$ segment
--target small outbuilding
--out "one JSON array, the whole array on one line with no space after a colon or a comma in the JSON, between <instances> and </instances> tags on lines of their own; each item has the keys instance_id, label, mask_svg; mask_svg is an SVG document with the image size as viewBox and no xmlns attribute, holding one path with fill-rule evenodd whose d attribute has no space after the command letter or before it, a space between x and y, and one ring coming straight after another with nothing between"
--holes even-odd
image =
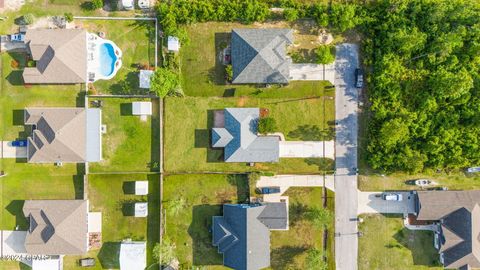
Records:
<instances>
[{"instance_id":1,"label":"small outbuilding","mask_svg":"<svg viewBox=\"0 0 480 270\"><path fill-rule=\"evenodd\" d=\"M178 38L173 36L168 36L168 41L167 45L168 51L174 52L178 52L180 48L180 43Z\"/></svg>"},{"instance_id":2,"label":"small outbuilding","mask_svg":"<svg viewBox=\"0 0 480 270\"><path fill-rule=\"evenodd\" d=\"M132 102L132 114L135 115L152 115L152 103L150 102Z\"/></svg>"},{"instance_id":3,"label":"small outbuilding","mask_svg":"<svg viewBox=\"0 0 480 270\"><path fill-rule=\"evenodd\" d=\"M120 270L144 270L146 267L146 242L123 241L120 247L120 254L119 258L120 266Z\"/></svg>"},{"instance_id":4,"label":"small outbuilding","mask_svg":"<svg viewBox=\"0 0 480 270\"><path fill-rule=\"evenodd\" d=\"M148 181L135 181L135 195L147 195L148 193Z\"/></svg>"},{"instance_id":5,"label":"small outbuilding","mask_svg":"<svg viewBox=\"0 0 480 270\"><path fill-rule=\"evenodd\" d=\"M151 78L154 73L154 71L152 70L140 70L139 75L139 87L145 89L150 89L150 86Z\"/></svg>"},{"instance_id":6,"label":"small outbuilding","mask_svg":"<svg viewBox=\"0 0 480 270\"><path fill-rule=\"evenodd\" d=\"M148 203L146 202L136 202L134 206L134 216L137 217L147 217L148 215Z\"/></svg>"}]
</instances>

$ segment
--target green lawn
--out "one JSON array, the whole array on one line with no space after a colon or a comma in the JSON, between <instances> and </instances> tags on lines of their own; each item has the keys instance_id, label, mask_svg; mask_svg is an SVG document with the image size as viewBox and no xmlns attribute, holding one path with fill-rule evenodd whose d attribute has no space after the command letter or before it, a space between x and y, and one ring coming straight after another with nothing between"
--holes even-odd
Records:
<instances>
[{"instance_id":1,"label":"green lawn","mask_svg":"<svg viewBox=\"0 0 480 270\"><path fill-rule=\"evenodd\" d=\"M49 106L68 107L83 106L83 96L80 92L82 85L35 85L24 87L21 70L25 65L25 55L18 53L1 53L1 69L0 106L0 139L5 140L12 140L21 137L25 137L23 121L23 109L29 106L47 107ZM20 64L18 68L12 68L12 64L16 61Z\"/></svg>"},{"instance_id":2,"label":"green lawn","mask_svg":"<svg viewBox=\"0 0 480 270\"><path fill-rule=\"evenodd\" d=\"M322 188L290 188L284 195L289 196L290 227L288 231L271 231L271 265L272 269L305 269L304 265L308 250L312 248L323 249L323 231L317 229L308 221L303 217L305 210L311 207L317 207L321 208L323 204L323 197ZM330 270L335 270L333 252L334 248L333 229L329 235L327 254ZM328 192L329 210L334 211L333 205L334 199L333 193Z\"/></svg>"},{"instance_id":3,"label":"green lawn","mask_svg":"<svg viewBox=\"0 0 480 270\"><path fill-rule=\"evenodd\" d=\"M219 61L217 55L229 40L230 33L233 28L239 28L254 27L254 25L245 25L237 23L227 23L209 22L207 23L199 23L191 25L186 28L189 38L188 44L183 45L180 54L182 77L182 84L185 94L189 96L248 96L271 97L302 97L322 95L325 87L329 82L301 82L303 81L292 82L288 85L283 87L273 86L270 88L258 88L252 85L225 85L225 72L224 67ZM282 25L282 27L290 27L287 25Z\"/></svg>"},{"instance_id":4,"label":"green lawn","mask_svg":"<svg viewBox=\"0 0 480 270\"><path fill-rule=\"evenodd\" d=\"M147 240L147 266L153 264L152 254L151 254L153 247L159 240L160 217L159 206L160 201L159 194L159 176L156 174L135 174L131 175L125 174L117 175L90 175L88 180L89 184L88 188L90 203L90 211L97 211L102 212L102 239L103 245L100 250L93 250L83 257L71 256L65 257L65 269L84 269L80 267L75 267L79 258L84 258L90 256L97 259L97 263L96 267L91 269L119 269L118 255L121 241L127 239L131 239L134 241L143 241ZM149 211L148 218L137 218L130 216L131 204L138 201L145 201L149 203ZM131 181L137 180L149 180L149 195L145 196L131 195L132 187Z\"/></svg>"},{"instance_id":5,"label":"green lawn","mask_svg":"<svg viewBox=\"0 0 480 270\"><path fill-rule=\"evenodd\" d=\"M167 237L175 243L176 249L175 248L176 255L180 262L182 269L189 269L192 265L201 266L208 266L208 269L228 269L222 266L222 255L218 253L216 248L211 245L211 236L209 232L212 216L221 215L222 204L227 203L234 203L245 202L248 193L246 176L224 175L214 174L216 175L173 175L165 178L163 190L164 194L163 201L163 206L166 211L165 237Z\"/></svg>"},{"instance_id":6,"label":"green lawn","mask_svg":"<svg viewBox=\"0 0 480 270\"><path fill-rule=\"evenodd\" d=\"M90 163L90 172L143 172L158 171L159 151L159 140L158 99L120 98L102 98L103 103L102 112L102 121L107 127L107 133L103 135L102 141L103 161L95 163ZM142 121L139 116L132 116L131 103L134 101L151 101L153 108L153 114L147 118L147 121ZM94 100L99 98L92 97L88 100Z\"/></svg>"},{"instance_id":7,"label":"green lawn","mask_svg":"<svg viewBox=\"0 0 480 270\"><path fill-rule=\"evenodd\" d=\"M323 111L323 103L326 102L326 113L325 117L329 129L333 123L334 115L334 100L324 100L320 98L308 99L268 99L244 97L240 98L215 98L187 97L185 98L167 98L165 102L164 131L165 149L165 170L169 172L200 172L205 171L242 172L255 170L272 171L286 173L316 173L320 171L319 165L320 159L306 159L298 158L280 159L280 163L256 163L254 167L248 166L244 163L225 163L221 158L224 150L214 150L209 148L210 143L209 136L213 121L213 110L229 107L256 107L269 108L270 116L276 119L278 131L283 133L287 140L320 140L324 122Z\"/></svg>"},{"instance_id":8,"label":"green lawn","mask_svg":"<svg viewBox=\"0 0 480 270\"><path fill-rule=\"evenodd\" d=\"M397 270L423 270L444 269L441 267L433 267L438 265L438 254L433 245L433 233L425 231L411 231L403 227L403 221L401 216L368 215L363 217L364 221L358 228L365 234L359 240L359 249L358 262L360 270L382 270L386 269Z\"/></svg>"},{"instance_id":9,"label":"green lawn","mask_svg":"<svg viewBox=\"0 0 480 270\"><path fill-rule=\"evenodd\" d=\"M146 21L138 21L128 20L124 21L112 20L75 20L75 23L80 25L88 31L94 33L103 32L106 34L106 38L112 41L119 47L122 52L122 66L116 75L111 80L99 80L94 83L95 90L93 92L101 93L122 94L148 94L147 89L139 89L138 70L138 65L155 67L155 28L154 22Z\"/></svg>"}]
</instances>

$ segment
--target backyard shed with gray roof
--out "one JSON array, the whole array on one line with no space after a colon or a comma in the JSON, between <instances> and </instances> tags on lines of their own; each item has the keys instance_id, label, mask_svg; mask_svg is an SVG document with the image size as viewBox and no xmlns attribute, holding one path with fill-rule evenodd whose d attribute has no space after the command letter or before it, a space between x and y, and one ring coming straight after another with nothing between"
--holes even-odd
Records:
<instances>
[{"instance_id":1,"label":"backyard shed with gray roof","mask_svg":"<svg viewBox=\"0 0 480 270\"><path fill-rule=\"evenodd\" d=\"M45 255L78 255L85 254L88 250L88 201L84 200L28 200L24 202L23 211L24 216L29 219L29 228L25 242L25 248L28 254Z\"/></svg>"},{"instance_id":2,"label":"backyard shed with gray roof","mask_svg":"<svg viewBox=\"0 0 480 270\"><path fill-rule=\"evenodd\" d=\"M480 190L473 190L471 191L419 191L417 194L418 198L417 203L417 220L432 221L437 221L439 224L440 248L439 246L440 259L445 268L454 269L461 269L480 268Z\"/></svg>"},{"instance_id":3,"label":"backyard shed with gray roof","mask_svg":"<svg viewBox=\"0 0 480 270\"><path fill-rule=\"evenodd\" d=\"M24 112L24 124L32 126L32 134L27 141L27 158L28 162L33 163L76 162L77 163L101 161L101 110L97 108L26 108Z\"/></svg>"},{"instance_id":4,"label":"backyard shed with gray roof","mask_svg":"<svg viewBox=\"0 0 480 270\"><path fill-rule=\"evenodd\" d=\"M216 113L214 123L222 123L212 128L212 147L224 148L224 162L278 162L279 158L279 136L257 136L258 123L260 115L260 108L226 108L220 113Z\"/></svg>"},{"instance_id":5,"label":"backyard shed with gray roof","mask_svg":"<svg viewBox=\"0 0 480 270\"><path fill-rule=\"evenodd\" d=\"M23 72L23 78L25 83L30 84L73 84L86 82L87 76L87 32L83 29L29 29L25 36L25 42L32 59L37 62L35 67L26 67Z\"/></svg>"},{"instance_id":6,"label":"backyard shed with gray roof","mask_svg":"<svg viewBox=\"0 0 480 270\"><path fill-rule=\"evenodd\" d=\"M286 53L286 46L293 43L293 29L235 29L232 31L231 46L231 57L233 73L233 77L232 82L236 84L258 83L264 84L277 83L284 84L288 83L291 60Z\"/></svg>"},{"instance_id":7,"label":"backyard shed with gray roof","mask_svg":"<svg viewBox=\"0 0 480 270\"><path fill-rule=\"evenodd\" d=\"M270 266L270 234L269 230L278 228L288 223L288 214L286 211L287 206L284 202L284 207L270 207L269 205L255 204L227 204L223 205L223 216L214 216L212 228L213 245L218 247L218 252L223 254L223 264L228 267L238 270L255 270L265 268ZM279 221L271 221L276 218ZM284 209L284 212L277 210ZM274 218L274 214L279 215Z\"/></svg>"}]
</instances>

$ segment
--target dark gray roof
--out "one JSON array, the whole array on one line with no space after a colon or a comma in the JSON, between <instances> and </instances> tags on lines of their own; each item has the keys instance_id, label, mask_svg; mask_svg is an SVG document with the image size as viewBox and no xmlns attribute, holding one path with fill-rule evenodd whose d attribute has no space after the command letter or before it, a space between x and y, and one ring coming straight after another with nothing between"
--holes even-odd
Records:
<instances>
[{"instance_id":1,"label":"dark gray roof","mask_svg":"<svg viewBox=\"0 0 480 270\"><path fill-rule=\"evenodd\" d=\"M480 269L480 191L419 191L418 194L419 205L420 209L418 215L418 220L441 220L441 243L440 252L443 253L445 267L454 269L471 267Z\"/></svg>"},{"instance_id":2,"label":"dark gray roof","mask_svg":"<svg viewBox=\"0 0 480 270\"><path fill-rule=\"evenodd\" d=\"M214 128L212 131L212 147L224 147L224 158L225 162L277 162L279 158L279 138L276 136L257 136L258 121L260 112L258 108L227 108L224 112L224 120L225 126L222 128Z\"/></svg>"},{"instance_id":3,"label":"dark gray roof","mask_svg":"<svg viewBox=\"0 0 480 270\"><path fill-rule=\"evenodd\" d=\"M287 204L284 202L279 202L275 203L265 203L265 208L262 212L258 218L261 222L271 230L284 230L288 228L288 213Z\"/></svg>"},{"instance_id":4,"label":"dark gray roof","mask_svg":"<svg viewBox=\"0 0 480 270\"><path fill-rule=\"evenodd\" d=\"M293 44L293 30L289 29L235 29L232 31L231 54L233 73L233 83L243 84L246 83L288 83L289 69L291 61L286 54L286 44Z\"/></svg>"},{"instance_id":5,"label":"dark gray roof","mask_svg":"<svg viewBox=\"0 0 480 270\"><path fill-rule=\"evenodd\" d=\"M266 206L263 205L227 204L223 206L223 216L217 216L213 217L213 245L218 247L219 253L223 253L223 261L224 265L237 270L255 270L265 268L270 266L270 235L269 230L258 218Z\"/></svg>"}]
</instances>

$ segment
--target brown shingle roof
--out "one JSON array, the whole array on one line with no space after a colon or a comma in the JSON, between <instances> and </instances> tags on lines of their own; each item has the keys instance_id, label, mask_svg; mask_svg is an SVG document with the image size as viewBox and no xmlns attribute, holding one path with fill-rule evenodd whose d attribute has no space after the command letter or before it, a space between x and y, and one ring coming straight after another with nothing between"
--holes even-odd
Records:
<instances>
[{"instance_id":1,"label":"brown shingle roof","mask_svg":"<svg viewBox=\"0 0 480 270\"><path fill-rule=\"evenodd\" d=\"M35 163L46 163L62 161L63 162L85 162L86 158L86 112L84 108L25 108L25 125L37 125L32 136L28 138L28 162Z\"/></svg>"},{"instance_id":2,"label":"brown shingle roof","mask_svg":"<svg viewBox=\"0 0 480 270\"><path fill-rule=\"evenodd\" d=\"M28 67L24 69L23 76L25 83L40 84L55 84L82 83L86 81L87 65L86 30L80 29L32 29L27 31L25 38L25 43L27 44L33 59L37 62L36 67Z\"/></svg>"},{"instance_id":3,"label":"brown shingle roof","mask_svg":"<svg viewBox=\"0 0 480 270\"><path fill-rule=\"evenodd\" d=\"M78 255L86 253L88 249L88 221L88 204L86 200L26 200L23 209L24 216L29 218L30 226L25 243L26 252L30 254L53 255L60 255L73 254Z\"/></svg>"}]
</instances>

